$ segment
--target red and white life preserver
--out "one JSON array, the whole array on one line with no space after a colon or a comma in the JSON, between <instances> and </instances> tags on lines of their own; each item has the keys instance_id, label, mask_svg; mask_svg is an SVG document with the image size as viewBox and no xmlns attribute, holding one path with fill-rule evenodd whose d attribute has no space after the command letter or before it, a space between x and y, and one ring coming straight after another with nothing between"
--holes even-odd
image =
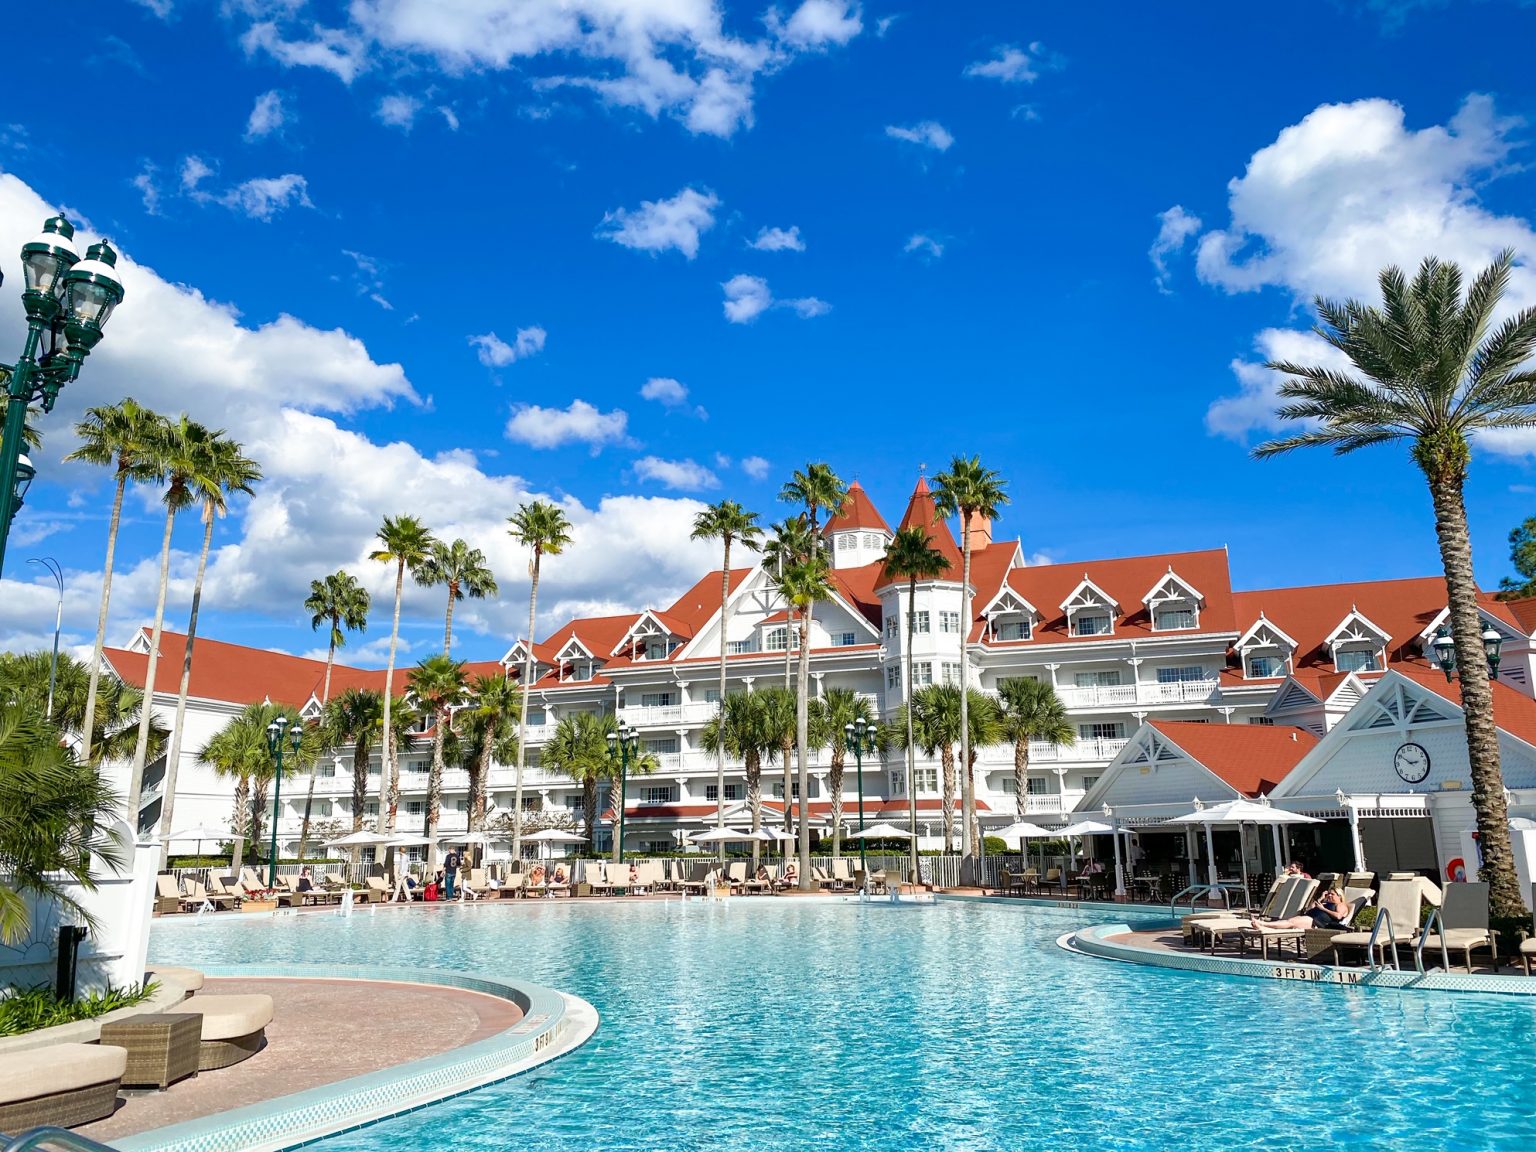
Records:
<instances>
[{"instance_id":1,"label":"red and white life preserver","mask_svg":"<svg viewBox=\"0 0 1536 1152\"><path fill-rule=\"evenodd\" d=\"M1455 857L1446 866L1447 881L1455 883L1466 882L1466 869L1464 860L1460 857Z\"/></svg>"}]
</instances>

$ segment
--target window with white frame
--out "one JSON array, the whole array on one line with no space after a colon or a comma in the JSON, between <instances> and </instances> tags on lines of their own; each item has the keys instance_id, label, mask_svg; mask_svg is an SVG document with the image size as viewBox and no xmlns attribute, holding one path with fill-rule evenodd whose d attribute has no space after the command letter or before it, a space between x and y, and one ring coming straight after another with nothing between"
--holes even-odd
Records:
<instances>
[{"instance_id":1,"label":"window with white frame","mask_svg":"<svg viewBox=\"0 0 1536 1152\"><path fill-rule=\"evenodd\" d=\"M993 634L996 639L1004 641L1011 641L1028 640L1032 638L1032 630L1031 621L1027 618L1022 619L1001 621L993 626Z\"/></svg>"},{"instance_id":2,"label":"window with white frame","mask_svg":"<svg viewBox=\"0 0 1536 1152\"><path fill-rule=\"evenodd\" d=\"M365 815L375 817L379 816L379 804L377 800L366 802Z\"/></svg>"},{"instance_id":3,"label":"window with white frame","mask_svg":"<svg viewBox=\"0 0 1536 1152\"><path fill-rule=\"evenodd\" d=\"M1252 716L1248 717L1248 724L1252 725L1267 726L1273 726L1274 722L1273 718L1268 716L1258 715L1260 716Z\"/></svg>"},{"instance_id":4,"label":"window with white frame","mask_svg":"<svg viewBox=\"0 0 1536 1152\"><path fill-rule=\"evenodd\" d=\"M772 785L772 795L774 799L783 801L784 797L784 784L780 782ZM813 778L809 781L809 798L814 799L819 796L820 790L817 780ZM797 800L800 795L798 782L791 782L791 800Z\"/></svg>"},{"instance_id":5,"label":"window with white frame","mask_svg":"<svg viewBox=\"0 0 1536 1152\"><path fill-rule=\"evenodd\" d=\"M643 750L654 755L676 754L680 750L677 736L671 737L646 738L642 743Z\"/></svg>"},{"instance_id":6,"label":"window with white frame","mask_svg":"<svg viewBox=\"0 0 1536 1152\"><path fill-rule=\"evenodd\" d=\"M1086 636L1109 635L1112 630L1112 624L1111 617L1106 613L1080 613L1073 617L1071 634L1075 636Z\"/></svg>"},{"instance_id":7,"label":"window with white frame","mask_svg":"<svg viewBox=\"0 0 1536 1152\"><path fill-rule=\"evenodd\" d=\"M788 646L788 627L781 626L770 630L767 634L765 640L765 649L772 651L782 651Z\"/></svg>"},{"instance_id":8,"label":"window with white frame","mask_svg":"<svg viewBox=\"0 0 1536 1152\"><path fill-rule=\"evenodd\" d=\"M334 761L321 761L316 764L314 770L314 775L318 778L325 779L336 777L336 766Z\"/></svg>"},{"instance_id":9,"label":"window with white frame","mask_svg":"<svg viewBox=\"0 0 1536 1152\"><path fill-rule=\"evenodd\" d=\"M831 633L831 646L838 647L854 646L857 642L857 637L855 633L850 631Z\"/></svg>"},{"instance_id":10,"label":"window with white frame","mask_svg":"<svg viewBox=\"0 0 1536 1152\"><path fill-rule=\"evenodd\" d=\"M911 619L912 631L917 634L927 634L930 630L930 614L926 609L912 613Z\"/></svg>"},{"instance_id":11,"label":"window with white frame","mask_svg":"<svg viewBox=\"0 0 1536 1152\"><path fill-rule=\"evenodd\" d=\"M886 678L888 688L895 689L899 689L902 684L902 679L901 664L893 662L887 665Z\"/></svg>"},{"instance_id":12,"label":"window with white frame","mask_svg":"<svg viewBox=\"0 0 1536 1152\"><path fill-rule=\"evenodd\" d=\"M933 684L933 665L928 662L915 662L912 669L914 687L927 686Z\"/></svg>"},{"instance_id":13,"label":"window with white frame","mask_svg":"<svg viewBox=\"0 0 1536 1152\"><path fill-rule=\"evenodd\" d=\"M569 793L564 796L564 807L569 812L578 812L584 810L584 797L579 793Z\"/></svg>"},{"instance_id":14,"label":"window with white frame","mask_svg":"<svg viewBox=\"0 0 1536 1152\"><path fill-rule=\"evenodd\" d=\"M1381 671L1381 664L1378 650L1360 647L1335 650L1335 666L1339 672Z\"/></svg>"},{"instance_id":15,"label":"window with white frame","mask_svg":"<svg viewBox=\"0 0 1536 1152\"><path fill-rule=\"evenodd\" d=\"M960 630L960 613L955 611L939 611L939 617L940 629L941 633L958 634Z\"/></svg>"},{"instance_id":16,"label":"window with white frame","mask_svg":"<svg viewBox=\"0 0 1536 1152\"><path fill-rule=\"evenodd\" d=\"M914 776L919 793L928 792L936 792L938 788L938 769L934 767L920 767L915 769Z\"/></svg>"},{"instance_id":17,"label":"window with white frame","mask_svg":"<svg viewBox=\"0 0 1536 1152\"><path fill-rule=\"evenodd\" d=\"M1193 629L1197 626L1196 613L1192 607L1167 606L1157 608L1153 613L1153 630L1158 631Z\"/></svg>"},{"instance_id":18,"label":"window with white frame","mask_svg":"<svg viewBox=\"0 0 1536 1152\"><path fill-rule=\"evenodd\" d=\"M313 802L313 815L319 818L326 818L331 816L333 812L333 806L330 800L321 799Z\"/></svg>"},{"instance_id":19,"label":"window with white frame","mask_svg":"<svg viewBox=\"0 0 1536 1152\"><path fill-rule=\"evenodd\" d=\"M468 810L468 802L466 798L459 798L454 801L453 810L458 813L466 813Z\"/></svg>"},{"instance_id":20,"label":"window with white frame","mask_svg":"<svg viewBox=\"0 0 1536 1152\"><path fill-rule=\"evenodd\" d=\"M898 770L894 770L888 773L890 795L905 795L905 775L903 771Z\"/></svg>"},{"instance_id":21,"label":"window with white frame","mask_svg":"<svg viewBox=\"0 0 1536 1152\"><path fill-rule=\"evenodd\" d=\"M641 698L641 706L646 707L659 707L670 706L676 703L676 695L670 691L642 693Z\"/></svg>"},{"instance_id":22,"label":"window with white frame","mask_svg":"<svg viewBox=\"0 0 1536 1152\"><path fill-rule=\"evenodd\" d=\"M1284 675L1284 662L1279 656L1271 655L1249 655L1246 662L1246 675L1250 678L1272 678Z\"/></svg>"},{"instance_id":23,"label":"window with white frame","mask_svg":"<svg viewBox=\"0 0 1536 1152\"><path fill-rule=\"evenodd\" d=\"M1079 724L1079 735L1082 740L1108 740L1124 738L1124 722L1089 722Z\"/></svg>"},{"instance_id":24,"label":"window with white frame","mask_svg":"<svg viewBox=\"0 0 1536 1152\"><path fill-rule=\"evenodd\" d=\"M409 816L419 816L423 814L424 810L424 805L422 801L408 801L406 805L406 811Z\"/></svg>"},{"instance_id":25,"label":"window with white frame","mask_svg":"<svg viewBox=\"0 0 1536 1152\"><path fill-rule=\"evenodd\" d=\"M899 633L899 621L897 616L894 614L886 618L885 623L885 635L889 638L895 638Z\"/></svg>"},{"instance_id":26,"label":"window with white frame","mask_svg":"<svg viewBox=\"0 0 1536 1152\"><path fill-rule=\"evenodd\" d=\"M704 703L717 704L721 700L719 688L707 688L704 694Z\"/></svg>"},{"instance_id":27,"label":"window with white frame","mask_svg":"<svg viewBox=\"0 0 1536 1152\"><path fill-rule=\"evenodd\" d=\"M524 759L525 767L535 769L540 767L542 758L540 749L530 747L525 750L524 755Z\"/></svg>"},{"instance_id":28,"label":"window with white frame","mask_svg":"<svg viewBox=\"0 0 1536 1152\"><path fill-rule=\"evenodd\" d=\"M546 724L547 720L546 711L542 708L530 707L528 711L527 722L529 726L542 726Z\"/></svg>"},{"instance_id":29,"label":"window with white frame","mask_svg":"<svg viewBox=\"0 0 1536 1152\"><path fill-rule=\"evenodd\" d=\"M750 638L746 640L728 641L727 646L727 651L728 655L738 655L751 653L754 649L753 642Z\"/></svg>"},{"instance_id":30,"label":"window with white frame","mask_svg":"<svg viewBox=\"0 0 1536 1152\"><path fill-rule=\"evenodd\" d=\"M641 803L648 805L666 804L674 801L676 797L676 786L662 785L646 785L641 790Z\"/></svg>"},{"instance_id":31,"label":"window with white frame","mask_svg":"<svg viewBox=\"0 0 1536 1152\"><path fill-rule=\"evenodd\" d=\"M730 801L741 800L742 785L732 783L725 785L725 800ZM705 799L712 804L719 799L718 786L713 784L708 784L705 788Z\"/></svg>"},{"instance_id":32,"label":"window with white frame","mask_svg":"<svg viewBox=\"0 0 1536 1152\"><path fill-rule=\"evenodd\" d=\"M848 533L838 534L836 541L836 546L838 551L846 551L851 550L857 547L858 538L856 534Z\"/></svg>"},{"instance_id":33,"label":"window with white frame","mask_svg":"<svg viewBox=\"0 0 1536 1152\"><path fill-rule=\"evenodd\" d=\"M1083 789L1085 793L1091 791L1096 785L1100 777L1096 775L1088 775L1083 777Z\"/></svg>"},{"instance_id":34,"label":"window with white frame","mask_svg":"<svg viewBox=\"0 0 1536 1152\"><path fill-rule=\"evenodd\" d=\"M943 662L942 667L942 683L948 685L958 685L961 681L961 667L959 662Z\"/></svg>"},{"instance_id":35,"label":"window with white frame","mask_svg":"<svg viewBox=\"0 0 1536 1152\"><path fill-rule=\"evenodd\" d=\"M1117 686L1121 685L1121 670L1117 669L1081 671L1074 673L1074 685L1079 688Z\"/></svg>"},{"instance_id":36,"label":"window with white frame","mask_svg":"<svg viewBox=\"0 0 1536 1152\"><path fill-rule=\"evenodd\" d=\"M863 538L864 547L874 549L880 548L882 544L881 538L878 534L866 533Z\"/></svg>"},{"instance_id":37,"label":"window with white frame","mask_svg":"<svg viewBox=\"0 0 1536 1152\"><path fill-rule=\"evenodd\" d=\"M1159 667L1155 671L1156 681L1161 684L1192 682L1202 681L1208 678L1204 666L1188 666Z\"/></svg>"}]
</instances>

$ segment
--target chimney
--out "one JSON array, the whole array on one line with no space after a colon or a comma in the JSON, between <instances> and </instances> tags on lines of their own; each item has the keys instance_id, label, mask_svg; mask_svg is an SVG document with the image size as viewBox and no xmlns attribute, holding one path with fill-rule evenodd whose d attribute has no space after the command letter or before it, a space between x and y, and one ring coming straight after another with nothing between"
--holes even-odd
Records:
<instances>
[{"instance_id":1,"label":"chimney","mask_svg":"<svg viewBox=\"0 0 1536 1152\"><path fill-rule=\"evenodd\" d=\"M973 553L984 549L990 545L992 541L991 523L989 518L979 513L973 513L970 519L970 526L968 536L968 543Z\"/></svg>"}]
</instances>

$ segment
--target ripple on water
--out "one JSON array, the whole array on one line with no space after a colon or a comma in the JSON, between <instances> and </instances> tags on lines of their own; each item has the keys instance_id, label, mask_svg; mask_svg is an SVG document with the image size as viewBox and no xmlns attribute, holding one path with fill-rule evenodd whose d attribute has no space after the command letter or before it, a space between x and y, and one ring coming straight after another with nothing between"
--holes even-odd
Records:
<instances>
[{"instance_id":1,"label":"ripple on water","mask_svg":"<svg viewBox=\"0 0 1536 1152\"><path fill-rule=\"evenodd\" d=\"M686 1152L788 1152L792 1150L1015 1152L1022 1149L1302 1149L1342 1143L1355 1148L1511 1148L1536 1146L1536 1003L1511 999L1417 995L1157 971L1066 954L1053 941L1083 920L1080 911L957 904L901 908L784 900L685 905L614 901L439 909L428 914L287 917L270 922L166 926L152 937L152 955L168 963L342 962L450 969L531 980L578 994L598 1007L603 1024L588 1045L544 1070L312 1146L319 1152L441 1148L462 1152Z\"/></svg>"}]
</instances>

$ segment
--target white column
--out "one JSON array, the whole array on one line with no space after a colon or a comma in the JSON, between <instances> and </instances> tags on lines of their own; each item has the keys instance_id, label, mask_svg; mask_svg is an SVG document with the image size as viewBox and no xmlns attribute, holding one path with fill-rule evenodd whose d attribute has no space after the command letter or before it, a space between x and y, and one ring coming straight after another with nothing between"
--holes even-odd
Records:
<instances>
[{"instance_id":1,"label":"white column","mask_svg":"<svg viewBox=\"0 0 1536 1152\"><path fill-rule=\"evenodd\" d=\"M1366 867L1360 835L1358 811L1352 798L1348 798L1344 801L1348 809L1351 839L1354 854L1355 866L1355 871L1364 871Z\"/></svg>"},{"instance_id":2,"label":"white column","mask_svg":"<svg viewBox=\"0 0 1536 1152\"><path fill-rule=\"evenodd\" d=\"M1217 710L1225 716L1225 723L1232 724L1232 715L1236 709L1232 706L1219 706Z\"/></svg>"},{"instance_id":3,"label":"white column","mask_svg":"<svg viewBox=\"0 0 1536 1152\"><path fill-rule=\"evenodd\" d=\"M1115 894L1118 899L1123 899L1126 895L1125 873L1123 865L1120 837L1120 830L1118 818L1113 818L1113 829L1112 838L1114 849L1116 877L1116 887Z\"/></svg>"},{"instance_id":4,"label":"white column","mask_svg":"<svg viewBox=\"0 0 1536 1152\"><path fill-rule=\"evenodd\" d=\"M1131 666L1132 674L1132 683L1134 690L1134 699L1138 702L1142 702L1142 684L1139 674L1139 669L1144 659L1135 655L1124 659Z\"/></svg>"},{"instance_id":5,"label":"white column","mask_svg":"<svg viewBox=\"0 0 1536 1152\"><path fill-rule=\"evenodd\" d=\"M1219 877L1217 865L1214 854L1214 844L1212 828L1211 824L1205 824L1205 834L1208 857L1208 883L1213 887L1217 885Z\"/></svg>"}]
</instances>

